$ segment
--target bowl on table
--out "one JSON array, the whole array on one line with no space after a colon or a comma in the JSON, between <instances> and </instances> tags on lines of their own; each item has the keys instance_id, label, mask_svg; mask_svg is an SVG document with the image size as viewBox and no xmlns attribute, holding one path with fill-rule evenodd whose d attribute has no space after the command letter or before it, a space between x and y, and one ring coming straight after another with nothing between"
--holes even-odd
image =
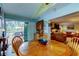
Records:
<instances>
[{"instance_id":1,"label":"bowl on table","mask_svg":"<svg viewBox=\"0 0 79 59\"><path fill-rule=\"evenodd\" d=\"M48 41L46 40L48 39L42 38L40 39L39 40L39 41L41 44L46 45Z\"/></svg>"}]
</instances>

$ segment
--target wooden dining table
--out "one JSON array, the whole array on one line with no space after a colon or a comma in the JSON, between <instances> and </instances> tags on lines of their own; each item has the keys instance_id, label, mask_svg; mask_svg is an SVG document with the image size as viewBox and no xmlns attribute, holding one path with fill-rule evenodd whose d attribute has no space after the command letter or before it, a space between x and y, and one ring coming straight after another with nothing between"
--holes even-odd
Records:
<instances>
[{"instance_id":1,"label":"wooden dining table","mask_svg":"<svg viewBox=\"0 0 79 59\"><path fill-rule=\"evenodd\" d=\"M21 45L18 51L19 55L22 56L71 56L73 52L70 47L69 47L65 44L64 43L53 40L50 40L47 45L45 45L41 44L38 40L35 40L29 43L27 44L29 45L27 45L23 43L22 47ZM24 47L24 51L23 49Z\"/></svg>"}]
</instances>

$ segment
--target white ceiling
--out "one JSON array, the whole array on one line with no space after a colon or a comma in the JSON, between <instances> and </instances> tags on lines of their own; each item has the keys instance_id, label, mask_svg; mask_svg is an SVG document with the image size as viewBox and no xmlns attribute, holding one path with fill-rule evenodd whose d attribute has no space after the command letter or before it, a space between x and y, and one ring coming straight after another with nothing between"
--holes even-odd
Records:
<instances>
[{"instance_id":1,"label":"white ceiling","mask_svg":"<svg viewBox=\"0 0 79 59\"><path fill-rule=\"evenodd\" d=\"M41 7L42 3L4 3L2 4L5 13L9 13L15 15L23 16L23 17L29 17L29 18L32 18L34 16L34 19L38 18L39 16L36 16L38 12L40 11L41 9L39 10L40 7ZM67 4L64 4L64 3L63 4L60 4L58 3L58 4L55 4L55 5L51 4L51 7L49 6L48 9L44 10L44 12L41 12L40 16L41 15L45 13L48 13L49 11L52 11L52 12L55 11L55 9L59 9L65 7ZM44 9L44 8L41 8ZM49 8L50 7L50 8ZM37 11L38 11L38 12ZM36 13L36 14L35 14ZM36 17L35 17L36 16Z\"/></svg>"}]
</instances>

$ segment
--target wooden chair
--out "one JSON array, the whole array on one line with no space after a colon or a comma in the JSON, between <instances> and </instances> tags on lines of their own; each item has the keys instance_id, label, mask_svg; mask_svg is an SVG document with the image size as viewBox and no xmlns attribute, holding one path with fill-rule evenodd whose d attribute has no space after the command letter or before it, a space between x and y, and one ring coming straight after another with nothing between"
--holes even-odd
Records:
<instances>
[{"instance_id":1,"label":"wooden chair","mask_svg":"<svg viewBox=\"0 0 79 59\"><path fill-rule=\"evenodd\" d=\"M77 34L78 33L75 34L70 38L67 39L67 45L72 48L74 52L75 52L78 57L79 55L79 33Z\"/></svg>"},{"instance_id":2,"label":"wooden chair","mask_svg":"<svg viewBox=\"0 0 79 59\"><path fill-rule=\"evenodd\" d=\"M76 38L74 41L73 48L77 53L78 57L79 55L79 38Z\"/></svg>"},{"instance_id":3,"label":"wooden chair","mask_svg":"<svg viewBox=\"0 0 79 59\"><path fill-rule=\"evenodd\" d=\"M66 44L73 49L73 53L76 53L74 54L79 55L79 41L77 37L72 37L74 38L69 39L68 43Z\"/></svg>"},{"instance_id":4,"label":"wooden chair","mask_svg":"<svg viewBox=\"0 0 79 59\"><path fill-rule=\"evenodd\" d=\"M75 38L76 38L71 32L67 32L66 42L68 46L69 45L71 47L73 47L73 45L75 42Z\"/></svg>"},{"instance_id":5,"label":"wooden chair","mask_svg":"<svg viewBox=\"0 0 79 59\"><path fill-rule=\"evenodd\" d=\"M23 42L22 38L18 36L15 36L12 41L12 46L17 56L19 56L18 51L18 50L20 46Z\"/></svg>"}]
</instances>

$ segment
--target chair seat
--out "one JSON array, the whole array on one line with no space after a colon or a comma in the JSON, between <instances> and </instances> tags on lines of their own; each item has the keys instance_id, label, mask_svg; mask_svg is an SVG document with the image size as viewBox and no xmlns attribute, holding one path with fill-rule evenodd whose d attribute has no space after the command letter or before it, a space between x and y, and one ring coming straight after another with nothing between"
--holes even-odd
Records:
<instances>
[{"instance_id":1,"label":"chair seat","mask_svg":"<svg viewBox=\"0 0 79 59\"><path fill-rule=\"evenodd\" d=\"M21 44L20 48L19 46L19 51L24 54L25 53L27 52L28 46L28 42L23 42L25 43ZM26 45L25 47L23 46Z\"/></svg>"}]
</instances>

